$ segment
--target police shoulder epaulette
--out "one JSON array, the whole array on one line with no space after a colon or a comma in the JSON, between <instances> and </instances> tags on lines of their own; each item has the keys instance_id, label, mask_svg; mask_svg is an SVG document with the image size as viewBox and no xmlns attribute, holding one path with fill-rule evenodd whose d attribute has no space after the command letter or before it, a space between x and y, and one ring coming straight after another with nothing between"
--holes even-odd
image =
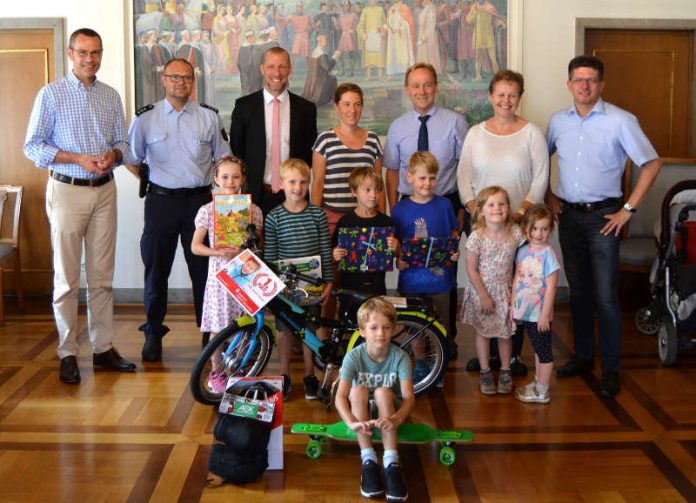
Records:
<instances>
[{"instance_id":1,"label":"police shoulder epaulette","mask_svg":"<svg viewBox=\"0 0 696 503\"><path fill-rule=\"evenodd\" d=\"M154 108L154 104L149 104L142 107L135 112L136 116L140 116L140 115L153 109Z\"/></svg>"},{"instance_id":2,"label":"police shoulder epaulette","mask_svg":"<svg viewBox=\"0 0 696 503\"><path fill-rule=\"evenodd\" d=\"M210 110L211 110L216 113L219 113L219 110L216 108L205 103L200 103L200 107L201 106Z\"/></svg>"}]
</instances>

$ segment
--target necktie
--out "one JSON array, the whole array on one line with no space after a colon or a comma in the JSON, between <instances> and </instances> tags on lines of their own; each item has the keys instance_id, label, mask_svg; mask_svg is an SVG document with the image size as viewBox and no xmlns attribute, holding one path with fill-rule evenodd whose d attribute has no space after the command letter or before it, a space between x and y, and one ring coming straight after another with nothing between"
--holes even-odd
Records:
<instances>
[{"instance_id":1,"label":"necktie","mask_svg":"<svg viewBox=\"0 0 696 503\"><path fill-rule=\"evenodd\" d=\"M418 151L429 151L428 131L426 123L431 116L429 115L425 115L418 118L421 123L419 130L418 141L417 147Z\"/></svg>"},{"instance_id":2,"label":"necktie","mask_svg":"<svg viewBox=\"0 0 696 503\"><path fill-rule=\"evenodd\" d=\"M280 178L279 174L280 160L280 108L280 102L278 98L273 98L273 105L272 128L271 161L271 183L273 192L276 192L280 190Z\"/></svg>"}]
</instances>

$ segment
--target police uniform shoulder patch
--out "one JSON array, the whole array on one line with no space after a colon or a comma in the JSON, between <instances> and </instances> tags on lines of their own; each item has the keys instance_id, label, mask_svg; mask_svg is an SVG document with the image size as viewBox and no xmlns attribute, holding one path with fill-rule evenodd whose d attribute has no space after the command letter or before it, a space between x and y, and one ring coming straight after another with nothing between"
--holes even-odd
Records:
<instances>
[{"instance_id":1,"label":"police uniform shoulder patch","mask_svg":"<svg viewBox=\"0 0 696 503\"><path fill-rule=\"evenodd\" d=\"M205 103L199 103L200 105L201 106L210 110L211 110L216 113L219 113L219 110L216 108Z\"/></svg>"},{"instance_id":2,"label":"police uniform shoulder patch","mask_svg":"<svg viewBox=\"0 0 696 503\"><path fill-rule=\"evenodd\" d=\"M136 116L140 116L140 115L149 111L153 109L155 105L153 104L149 104L142 107L135 112Z\"/></svg>"}]
</instances>

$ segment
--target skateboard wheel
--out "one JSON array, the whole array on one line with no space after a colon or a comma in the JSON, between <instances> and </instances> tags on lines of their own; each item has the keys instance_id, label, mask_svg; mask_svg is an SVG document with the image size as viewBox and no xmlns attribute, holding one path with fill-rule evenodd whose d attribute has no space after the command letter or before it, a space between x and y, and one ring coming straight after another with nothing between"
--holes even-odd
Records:
<instances>
[{"instance_id":1,"label":"skateboard wheel","mask_svg":"<svg viewBox=\"0 0 696 503\"><path fill-rule=\"evenodd\" d=\"M440 461L443 465L450 466L454 463L456 459L456 455L454 451L451 447L442 447L440 451Z\"/></svg>"},{"instance_id":2,"label":"skateboard wheel","mask_svg":"<svg viewBox=\"0 0 696 503\"><path fill-rule=\"evenodd\" d=\"M312 440L307 444L306 452L307 456L311 459L316 459L320 457L322 452L322 447L320 442L316 440Z\"/></svg>"}]
</instances>

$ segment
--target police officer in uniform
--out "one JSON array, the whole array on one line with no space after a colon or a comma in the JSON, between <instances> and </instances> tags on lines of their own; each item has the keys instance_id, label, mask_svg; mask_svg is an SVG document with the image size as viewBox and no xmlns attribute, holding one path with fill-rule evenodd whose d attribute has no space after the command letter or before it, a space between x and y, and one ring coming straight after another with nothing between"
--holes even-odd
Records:
<instances>
[{"instance_id":1,"label":"police officer in uniform","mask_svg":"<svg viewBox=\"0 0 696 503\"><path fill-rule=\"evenodd\" d=\"M165 99L139 109L128 133L133 156L139 164L145 162L150 169L140 171L142 176L149 171L147 177L143 235L141 239L141 254L145 268L144 304L146 321L139 329L144 332L145 340L141 355L143 361L160 361L162 357L162 337L170 330L163 324L167 308L168 281L179 239L182 245L192 284L197 323L200 327L205 283L207 278L208 258L192 255L191 244L194 231L194 219L199 207L211 201L212 164L216 160L231 154L229 145L216 109L189 99L195 84L194 69L188 61L178 58L170 61L165 65L160 78L165 90Z\"/></svg>"}]
</instances>

